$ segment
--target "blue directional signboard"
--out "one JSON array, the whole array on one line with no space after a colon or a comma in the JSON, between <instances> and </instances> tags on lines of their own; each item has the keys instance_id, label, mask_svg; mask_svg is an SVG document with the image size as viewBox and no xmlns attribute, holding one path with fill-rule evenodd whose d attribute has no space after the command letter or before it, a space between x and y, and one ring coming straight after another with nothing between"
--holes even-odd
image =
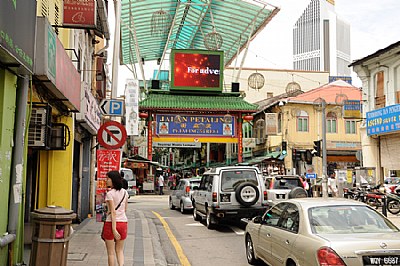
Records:
<instances>
[{"instance_id":1,"label":"blue directional signboard","mask_svg":"<svg viewBox=\"0 0 400 266\"><path fill-rule=\"evenodd\" d=\"M124 114L124 100L110 99L105 99L101 101L100 108L101 112L103 115L114 116L123 116Z\"/></svg>"},{"instance_id":2,"label":"blue directional signboard","mask_svg":"<svg viewBox=\"0 0 400 266\"><path fill-rule=\"evenodd\" d=\"M317 176L317 174L315 173L306 173L306 178L309 179L315 179Z\"/></svg>"}]
</instances>

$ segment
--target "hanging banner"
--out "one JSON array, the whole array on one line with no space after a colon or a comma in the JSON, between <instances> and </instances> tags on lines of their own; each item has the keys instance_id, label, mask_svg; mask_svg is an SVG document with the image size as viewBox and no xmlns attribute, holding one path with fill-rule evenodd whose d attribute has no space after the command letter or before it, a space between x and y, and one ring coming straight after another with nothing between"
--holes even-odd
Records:
<instances>
[{"instance_id":1,"label":"hanging banner","mask_svg":"<svg viewBox=\"0 0 400 266\"><path fill-rule=\"evenodd\" d=\"M139 123L139 119L138 115L139 109L139 84L138 80L131 79L127 79L126 83L125 94L125 107L126 113L125 111L126 119L126 127L127 135L130 136L135 136L139 135L138 133Z\"/></svg>"},{"instance_id":2,"label":"hanging banner","mask_svg":"<svg viewBox=\"0 0 400 266\"><path fill-rule=\"evenodd\" d=\"M95 201L96 207L96 221L101 222L104 208L105 199L105 195L107 191L107 183L106 185L107 177L107 173L110 171L119 171L121 163L121 150L97 150L97 178L96 197Z\"/></svg>"}]
</instances>

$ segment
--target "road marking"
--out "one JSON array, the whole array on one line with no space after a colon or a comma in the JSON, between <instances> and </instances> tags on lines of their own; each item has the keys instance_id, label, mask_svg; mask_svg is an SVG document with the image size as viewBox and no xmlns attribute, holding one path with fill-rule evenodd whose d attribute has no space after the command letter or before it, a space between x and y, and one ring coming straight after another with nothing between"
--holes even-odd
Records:
<instances>
[{"instance_id":1,"label":"road marking","mask_svg":"<svg viewBox=\"0 0 400 266\"><path fill-rule=\"evenodd\" d=\"M232 226L228 226L230 229L238 235L244 235L245 231L239 228Z\"/></svg>"},{"instance_id":2,"label":"road marking","mask_svg":"<svg viewBox=\"0 0 400 266\"><path fill-rule=\"evenodd\" d=\"M160 220L163 225L163 226L177 253L177 254L182 266L191 266L188 259L185 255L182 248L172 232L168 224L161 215L156 212L152 211L155 216Z\"/></svg>"}]
</instances>

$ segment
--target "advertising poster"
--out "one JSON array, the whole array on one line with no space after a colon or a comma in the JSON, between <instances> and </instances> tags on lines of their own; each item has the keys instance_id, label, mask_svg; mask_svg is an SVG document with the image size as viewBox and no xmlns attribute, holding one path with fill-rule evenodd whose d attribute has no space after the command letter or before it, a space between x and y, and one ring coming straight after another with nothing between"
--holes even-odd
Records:
<instances>
[{"instance_id":1,"label":"advertising poster","mask_svg":"<svg viewBox=\"0 0 400 266\"><path fill-rule=\"evenodd\" d=\"M96 200L96 221L101 222L106 211L105 208L105 195L107 191L107 183L106 185L107 177L107 173L110 171L119 171L121 163L121 150L97 150L97 178L96 197L95 202Z\"/></svg>"},{"instance_id":2,"label":"advertising poster","mask_svg":"<svg viewBox=\"0 0 400 266\"><path fill-rule=\"evenodd\" d=\"M171 54L171 90L184 90L207 91L214 91L218 92L222 91L223 69L223 52L219 51L193 50L173 50Z\"/></svg>"}]
</instances>

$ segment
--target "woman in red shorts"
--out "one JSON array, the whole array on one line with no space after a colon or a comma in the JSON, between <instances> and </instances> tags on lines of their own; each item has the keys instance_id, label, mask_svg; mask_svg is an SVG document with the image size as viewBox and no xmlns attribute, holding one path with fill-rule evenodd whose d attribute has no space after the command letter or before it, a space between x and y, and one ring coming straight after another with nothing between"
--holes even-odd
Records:
<instances>
[{"instance_id":1,"label":"woman in red shorts","mask_svg":"<svg viewBox=\"0 0 400 266\"><path fill-rule=\"evenodd\" d=\"M107 185L110 189L106 195L106 200L108 211L106 221L105 220L102 237L105 241L108 257L108 265L113 266L115 261L115 254L117 258L118 265L124 265L124 253L123 255L124 242L127 236L127 228L128 220L126 215L128 195L125 189L122 188L123 184L119 171L111 171L107 173Z\"/></svg>"}]
</instances>

